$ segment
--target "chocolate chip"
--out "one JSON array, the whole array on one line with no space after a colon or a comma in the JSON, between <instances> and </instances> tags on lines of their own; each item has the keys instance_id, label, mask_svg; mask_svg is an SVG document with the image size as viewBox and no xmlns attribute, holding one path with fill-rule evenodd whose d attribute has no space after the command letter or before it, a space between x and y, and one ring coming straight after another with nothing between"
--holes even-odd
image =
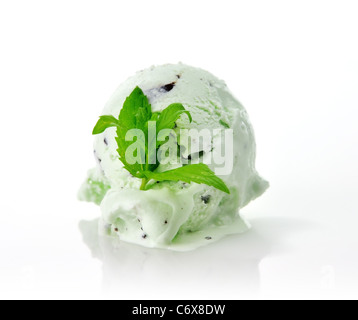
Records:
<instances>
[{"instance_id":1,"label":"chocolate chip","mask_svg":"<svg viewBox=\"0 0 358 320\"><path fill-rule=\"evenodd\" d=\"M142 236L143 239L146 239L147 237L146 233L145 235L144 233Z\"/></svg>"},{"instance_id":2,"label":"chocolate chip","mask_svg":"<svg viewBox=\"0 0 358 320\"><path fill-rule=\"evenodd\" d=\"M201 200L206 204L208 204L210 202L211 196L212 195L208 195L204 196L201 196Z\"/></svg>"},{"instance_id":3,"label":"chocolate chip","mask_svg":"<svg viewBox=\"0 0 358 320\"><path fill-rule=\"evenodd\" d=\"M96 150L94 150L94 155L99 164L103 161L98 157Z\"/></svg>"},{"instance_id":4,"label":"chocolate chip","mask_svg":"<svg viewBox=\"0 0 358 320\"><path fill-rule=\"evenodd\" d=\"M190 161L194 159L197 160L199 158L203 158L204 154L205 156L205 151L201 151L198 153L196 153L188 155L188 157L189 158L185 159Z\"/></svg>"},{"instance_id":5,"label":"chocolate chip","mask_svg":"<svg viewBox=\"0 0 358 320\"><path fill-rule=\"evenodd\" d=\"M169 221L165 220L164 224L168 224L168 222Z\"/></svg>"},{"instance_id":6,"label":"chocolate chip","mask_svg":"<svg viewBox=\"0 0 358 320\"><path fill-rule=\"evenodd\" d=\"M212 240L212 237L209 236L204 239L208 240Z\"/></svg>"},{"instance_id":7,"label":"chocolate chip","mask_svg":"<svg viewBox=\"0 0 358 320\"><path fill-rule=\"evenodd\" d=\"M174 88L176 83L174 82L169 84L168 84L161 87L161 90L164 90L165 92L169 92Z\"/></svg>"},{"instance_id":8,"label":"chocolate chip","mask_svg":"<svg viewBox=\"0 0 358 320\"><path fill-rule=\"evenodd\" d=\"M181 75L176 75L176 76L179 80L181 77Z\"/></svg>"},{"instance_id":9,"label":"chocolate chip","mask_svg":"<svg viewBox=\"0 0 358 320\"><path fill-rule=\"evenodd\" d=\"M114 231L117 232L120 230L117 228L115 228Z\"/></svg>"}]
</instances>

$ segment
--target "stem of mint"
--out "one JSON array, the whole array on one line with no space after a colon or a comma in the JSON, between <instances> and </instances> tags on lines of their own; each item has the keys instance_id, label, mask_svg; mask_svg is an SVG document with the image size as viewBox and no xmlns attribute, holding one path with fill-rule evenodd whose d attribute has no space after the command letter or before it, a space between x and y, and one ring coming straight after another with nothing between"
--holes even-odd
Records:
<instances>
[{"instance_id":1,"label":"stem of mint","mask_svg":"<svg viewBox=\"0 0 358 320\"><path fill-rule=\"evenodd\" d=\"M145 191L146 189L146 187L149 181L149 179L145 178L142 179L142 184L140 188L140 190Z\"/></svg>"}]
</instances>

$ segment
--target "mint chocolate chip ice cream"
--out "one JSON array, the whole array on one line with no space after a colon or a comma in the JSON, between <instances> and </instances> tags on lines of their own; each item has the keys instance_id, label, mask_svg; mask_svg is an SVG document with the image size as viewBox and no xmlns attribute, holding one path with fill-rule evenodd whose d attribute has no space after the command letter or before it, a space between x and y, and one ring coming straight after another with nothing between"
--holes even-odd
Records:
<instances>
[{"instance_id":1,"label":"mint chocolate chip ice cream","mask_svg":"<svg viewBox=\"0 0 358 320\"><path fill-rule=\"evenodd\" d=\"M255 168L255 154L256 146L253 130L245 110L229 91L225 83L206 71L181 64L154 67L139 72L121 85L115 92L103 110L103 116L111 116L113 123L105 130L98 131L94 143L94 151L97 167L89 171L89 175L79 193L79 199L100 204L102 213L99 231L124 241L148 247L178 250L189 250L215 241L226 235L244 232L248 227L240 217L239 210L264 193L269 184L260 177ZM152 173L141 176L128 169L119 156L118 134L121 122L117 120L126 102L136 88L140 88L147 98L151 106L150 116L154 118L173 104L180 104L187 115L177 116L173 130L178 135L174 147L179 149L171 157L173 161L157 164ZM232 151L225 155L227 162L231 164L230 171L224 170L222 161L211 161L211 159L221 159L223 152L227 150L226 141L220 133L225 130L231 132L233 139ZM208 130L214 133L209 139L192 139L190 130ZM209 168L205 171L198 171L195 178L195 166L190 167L190 163L206 163ZM183 170L190 171L190 179L181 175ZM177 174L165 174L172 170L179 170ZM201 178L206 172L209 176L207 180ZM230 190L230 194L222 191L226 189ZM210 175L211 170L218 176Z\"/></svg>"}]
</instances>

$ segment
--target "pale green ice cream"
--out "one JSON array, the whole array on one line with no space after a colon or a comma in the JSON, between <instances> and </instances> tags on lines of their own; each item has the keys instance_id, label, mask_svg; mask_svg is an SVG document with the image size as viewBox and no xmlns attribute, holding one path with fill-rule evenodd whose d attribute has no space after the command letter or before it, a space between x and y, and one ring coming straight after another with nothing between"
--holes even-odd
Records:
<instances>
[{"instance_id":1,"label":"pale green ice cream","mask_svg":"<svg viewBox=\"0 0 358 320\"><path fill-rule=\"evenodd\" d=\"M207 185L189 184L178 182L161 182L149 191L140 191L141 181L130 175L118 158L115 127L108 129L102 134L95 136L94 148L98 166L89 172L89 176L80 190L79 196L81 200L90 201L101 205L102 215L100 231L124 241L148 247L165 248L176 250L190 250L217 240L226 235L243 232L249 227L240 217L239 210L264 193L269 184L259 177L255 168L256 145L253 130L244 107L232 96L225 83L206 71L181 64L154 67L139 72L125 82L118 88L105 107L102 115L112 115L117 118L125 100L136 86L140 87L148 97L154 112L163 110L173 103L182 103L194 118L191 124L183 118L177 122L177 131L181 128L210 129L234 129L234 169L230 175L219 176L231 190L230 195ZM214 138L210 145L204 146L200 155L204 160L219 150L221 139ZM175 168L170 165L160 165L159 172ZM187 145L185 157L196 157L190 154L191 146ZM217 167L213 164L208 166L213 170Z\"/></svg>"}]
</instances>

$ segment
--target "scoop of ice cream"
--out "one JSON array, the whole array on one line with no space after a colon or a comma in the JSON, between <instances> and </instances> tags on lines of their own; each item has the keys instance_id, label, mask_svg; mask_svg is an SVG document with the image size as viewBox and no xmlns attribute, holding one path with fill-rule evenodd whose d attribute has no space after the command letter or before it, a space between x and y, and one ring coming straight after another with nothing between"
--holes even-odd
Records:
<instances>
[{"instance_id":1,"label":"scoop of ice cream","mask_svg":"<svg viewBox=\"0 0 358 320\"><path fill-rule=\"evenodd\" d=\"M232 129L234 138L233 159L233 171L220 177L232 191L230 195L207 185L190 184L181 182L161 182L148 191L140 191L141 181L131 176L118 158L115 127L108 129L102 134L95 137L94 152L98 167L90 171L89 176L80 191L80 199L101 204L102 216L102 224L110 235L120 237L121 240L149 247L170 248L190 248L214 241L227 234L243 232L247 228L239 216L239 209L264 193L268 186L267 182L260 178L255 169L255 158L256 146L253 130L245 110L229 91L225 83L206 71L181 64L154 67L139 72L121 85L115 92L105 107L103 114L118 117L125 100L138 85L149 98L153 112L160 112L173 103L181 103L191 113L193 120L191 124L184 119L177 121L177 130L182 128L199 130ZM184 152L177 156L188 159L204 161L223 151L223 140L215 136L206 144L202 144L198 152L192 153L193 145L184 145ZM170 164L159 166L158 171L166 171L176 167ZM222 165L213 162L209 166L213 171Z\"/></svg>"}]
</instances>

